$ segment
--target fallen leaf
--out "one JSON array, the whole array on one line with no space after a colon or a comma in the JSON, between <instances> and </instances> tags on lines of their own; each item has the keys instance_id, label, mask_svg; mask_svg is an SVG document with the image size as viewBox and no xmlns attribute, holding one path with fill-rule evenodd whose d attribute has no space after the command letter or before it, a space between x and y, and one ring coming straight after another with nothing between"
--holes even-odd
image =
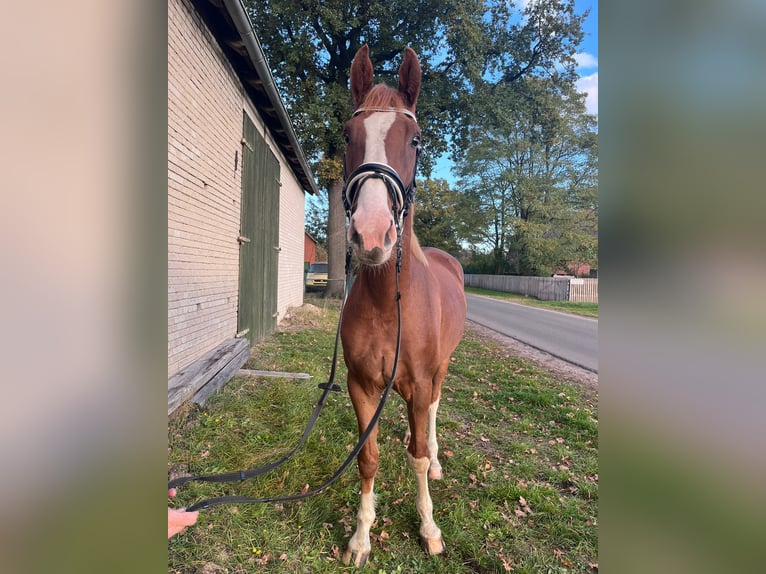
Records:
<instances>
[{"instance_id":1,"label":"fallen leaf","mask_svg":"<svg viewBox=\"0 0 766 574\"><path fill-rule=\"evenodd\" d=\"M481 436L480 439L483 442L488 442L491 440L483 436Z\"/></svg>"}]
</instances>

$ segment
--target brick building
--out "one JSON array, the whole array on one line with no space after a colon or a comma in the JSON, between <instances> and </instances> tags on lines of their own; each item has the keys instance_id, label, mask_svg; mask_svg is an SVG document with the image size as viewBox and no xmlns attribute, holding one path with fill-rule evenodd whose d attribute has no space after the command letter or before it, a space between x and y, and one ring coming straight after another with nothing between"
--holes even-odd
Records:
<instances>
[{"instance_id":1,"label":"brick building","mask_svg":"<svg viewBox=\"0 0 766 574\"><path fill-rule=\"evenodd\" d=\"M316 184L276 88L260 45L240 0L168 0L168 346L169 412L171 390L175 388L176 404L185 401L213 378L219 387L226 370L233 372L247 357L251 345L273 330L288 308L303 303L304 219L304 193L317 193ZM183 382L196 377L192 390L179 391Z\"/></svg>"}]
</instances>

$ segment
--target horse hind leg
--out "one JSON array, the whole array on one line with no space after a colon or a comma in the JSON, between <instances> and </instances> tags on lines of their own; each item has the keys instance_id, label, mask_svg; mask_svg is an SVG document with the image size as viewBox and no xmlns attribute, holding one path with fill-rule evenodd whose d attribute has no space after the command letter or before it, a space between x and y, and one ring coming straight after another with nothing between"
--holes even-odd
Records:
<instances>
[{"instance_id":1,"label":"horse hind leg","mask_svg":"<svg viewBox=\"0 0 766 574\"><path fill-rule=\"evenodd\" d=\"M428 485L429 471L431 460L428 451L425 429L428 407L418 409L410 405L410 427L412 431L411 441L407 449L408 461L415 474L417 490L416 507L421 521L420 534L421 543L428 554L435 555L443 552L445 547L440 530L433 518L433 506Z\"/></svg>"},{"instance_id":2,"label":"horse hind leg","mask_svg":"<svg viewBox=\"0 0 766 574\"><path fill-rule=\"evenodd\" d=\"M437 413L440 401L441 387L450 363L449 357L440 367L434 377L433 382L432 401L428 411L428 432L427 443L429 454L430 464L428 474L429 479L435 480L439 480L443 478L442 467L438 459L438 455L439 449L437 440L436 425L436 421Z\"/></svg>"},{"instance_id":3,"label":"horse hind leg","mask_svg":"<svg viewBox=\"0 0 766 574\"><path fill-rule=\"evenodd\" d=\"M411 440L411 430L409 424L409 420L407 424L408 424L407 429L403 438L403 443L405 447L408 446Z\"/></svg>"},{"instance_id":4,"label":"horse hind leg","mask_svg":"<svg viewBox=\"0 0 766 574\"><path fill-rule=\"evenodd\" d=\"M436 436L436 417L439 404L438 397L429 407L428 413L429 417L427 443L429 454L429 461L428 478L432 480L440 480L443 478L442 467L438 459L438 453L439 449Z\"/></svg>"}]
</instances>

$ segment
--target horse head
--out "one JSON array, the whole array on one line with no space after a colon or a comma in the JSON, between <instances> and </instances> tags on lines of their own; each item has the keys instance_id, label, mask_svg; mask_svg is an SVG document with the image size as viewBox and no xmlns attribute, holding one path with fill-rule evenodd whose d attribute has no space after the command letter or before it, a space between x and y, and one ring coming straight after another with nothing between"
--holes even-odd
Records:
<instances>
[{"instance_id":1,"label":"horse head","mask_svg":"<svg viewBox=\"0 0 766 574\"><path fill-rule=\"evenodd\" d=\"M351 67L351 89L355 111L352 117L345 125L344 136L346 144L343 197L349 223L347 239L361 264L372 266L382 265L389 260L402 229L402 224L412 198L421 133L416 120L415 111L421 83L421 69L417 55L410 47L406 48L399 72L398 90L383 84L373 85L373 70L366 44L358 50Z\"/></svg>"}]
</instances>

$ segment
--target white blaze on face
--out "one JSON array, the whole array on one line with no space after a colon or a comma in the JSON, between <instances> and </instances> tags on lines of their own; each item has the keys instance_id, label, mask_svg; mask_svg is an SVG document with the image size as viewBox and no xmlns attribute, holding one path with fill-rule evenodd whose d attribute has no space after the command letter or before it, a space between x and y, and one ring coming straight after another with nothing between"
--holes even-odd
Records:
<instances>
[{"instance_id":1,"label":"white blaze on face","mask_svg":"<svg viewBox=\"0 0 766 574\"><path fill-rule=\"evenodd\" d=\"M390 246L383 245L387 236L389 241L395 240L395 232L392 227L393 220L388 203L388 193L386 185L380 178L369 178L359 190L356 209L352 219L352 225L349 229L349 240L351 240L354 231L362 237L366 252L378 246L384 251L390 251ZM388 165L385 147L385 139L388 132L397 117L396 113L373 113L363 121L366 135L364 163L374 162Z\"/></svg>"},{"instance_id":2,"label":"white blaze on face","mask_svg":"<svg viewBox=\"0 0 766 574\"><path fill-rule=\"evenodd\" d=\"M396 119L396 113L374 113L367 117L364 121L366 135L364 163L374 162L388 165L385 147L385 138L391 126ZM364 192L360 193L358 209L365 210L365 206L383 208L388 212L388 196L386 187L382 180L374 178L365 183L363 187Z\"/></svg>"}]
</instances>

